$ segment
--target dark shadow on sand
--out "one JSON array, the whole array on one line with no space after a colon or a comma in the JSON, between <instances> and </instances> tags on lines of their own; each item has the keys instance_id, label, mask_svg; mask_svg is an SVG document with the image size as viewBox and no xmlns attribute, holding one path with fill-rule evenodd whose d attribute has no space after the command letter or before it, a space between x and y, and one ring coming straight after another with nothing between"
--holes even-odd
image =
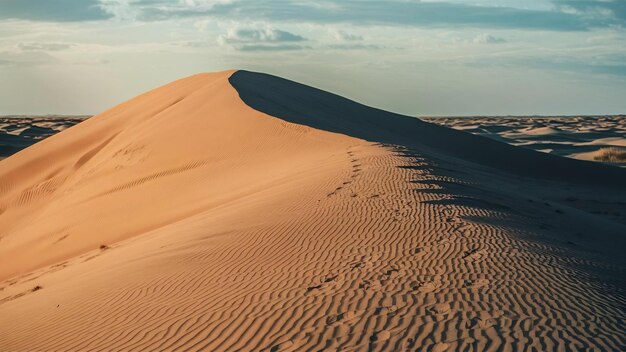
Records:
<instances>
[{"instance_id":1,"label":"dark shadow on sand","mask_svg":"<svg viewBox=\"0 0 626 352\"><path fill-rule=\"evenodd\" d=\"M246 71L237 71L228 80L237 91L244 102L253 109L289 122L300 124L327 131L339 133L375 142L421 148L427 148L446 155L521 176L565 182L601 185L626 185L626 169L598 163L570 159L513 146L494 140L422 121L416 118L397 114L366 106L336 95L311 87L271 75Z\"/></svg>"}]
</instances>

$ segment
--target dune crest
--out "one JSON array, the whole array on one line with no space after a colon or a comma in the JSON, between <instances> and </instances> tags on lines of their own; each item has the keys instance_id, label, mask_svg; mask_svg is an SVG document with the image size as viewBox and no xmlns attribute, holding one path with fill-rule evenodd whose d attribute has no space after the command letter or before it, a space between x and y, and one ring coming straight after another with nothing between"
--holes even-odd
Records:
<instances>
[{"instance_id":1,"label":"dune crest","mask_svg":"<svg viewBox=\"0 0 626 352\"><path fill-rule=\"evenodd\" d=\"M153 90L53 136L0 162L0 299L0 350L54 350L363 351L625 350L623 280L626 225L622 169L536 153L365 106L334 95L271 76L243 71L195 75ZM594 178L606 179L606 185L594 183Z\"/></svg>"}]
</instances>

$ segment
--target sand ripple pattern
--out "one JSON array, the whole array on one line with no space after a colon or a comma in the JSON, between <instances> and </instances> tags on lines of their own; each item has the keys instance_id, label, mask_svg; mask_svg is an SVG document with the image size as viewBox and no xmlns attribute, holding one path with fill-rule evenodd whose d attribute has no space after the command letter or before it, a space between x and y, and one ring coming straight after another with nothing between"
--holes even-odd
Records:
<instances>
[{"instance_id":1,"label":"sand ripple pattern","mask_svg":"<svg viewBox=\"0 0 626 352\"><path fill-rule=\"evenodd\" d=\"M291 181L298 191L279 199L263 195L243 200L238 212L214 211L183 221L182 225L116 245L87 262L83 261L94 253L72 260L65 269L47 275L71 275L73 268L97 268L81 279L95 282L89 286L69 280L85 290L48 287L12 299L0 291L0 350L221 351L626 351L626 298L617 289L592 277L581 267L620 271L592 260L570 255L565 247L536 240L539 232L520 225L530 220L438 168L436 162L413 151L393 146L374 145L363 142L329 156L327 164L311 166L310 173L323 173L324 177ZM142 255L132 260L121 260L132 248L142 248ZM22 305L22 318L12 322L11 313ZM113 263L110 271L97 263ZM240 225L242 216L246 217L246 226Z\"/></svg>"}]
</instances>

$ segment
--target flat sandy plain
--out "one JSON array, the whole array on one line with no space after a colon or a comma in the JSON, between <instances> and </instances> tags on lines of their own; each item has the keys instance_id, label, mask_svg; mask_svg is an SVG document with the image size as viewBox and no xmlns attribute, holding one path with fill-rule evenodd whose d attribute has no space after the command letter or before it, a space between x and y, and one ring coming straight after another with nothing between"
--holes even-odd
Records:
<instances>
[{"instance_id":1,"label":"flat sandy plain","mask_svg":"<svg viewBox=\"0 0 626 352\"><path fill-rule=\"evenodd\" d=\"M192 76L150 91L43 140L0 162L0 351L84 350L129 351L161 350L262 351L626 351L625 251L626 247L626 169L542 153L365 106L337 96L275 77L242 70Z\"/></svg>"}]
</instances>

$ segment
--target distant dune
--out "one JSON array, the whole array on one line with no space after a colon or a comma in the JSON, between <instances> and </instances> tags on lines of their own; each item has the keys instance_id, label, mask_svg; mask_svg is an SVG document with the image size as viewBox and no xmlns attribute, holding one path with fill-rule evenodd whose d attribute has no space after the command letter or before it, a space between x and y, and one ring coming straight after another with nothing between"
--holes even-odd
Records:
<instances>
[{"instance_id":1,"label":"distant dune","mask_svg":"<svg viewBox=\"0 0 626 352\"><path fill-rule=\"evenodd\" d=\"M613 148L626 154L626 116L620 115L612 116L585 116L541 117L457 117L429 118L427 121L444 125L522 147L557 155L583 160L592 160L612 163L613 165L626 167L626 161L618 158L609 160L601 158L602 150Z\"/></svg>"},{"instance_id":2,"label":"distant dune","mask_svg":"<svg viewBox=\"0 0 626 352\"><path fill-rule=\"evenodd\" d=\"M359 351L511 351L582 350L615 351L626 350L625 312L626 169L546 154L359 104L341 97L277 77L243 70L195 75L152 90L26 148L0 162L0 351L56 350Z\"/></svg>"},{"instance_id":3,"label":"distant dune","mask_svg":"<svg viewBox=\"0 0 626 352\"><path fill-rule=\"evenodd\" d=\"M0 116L0 160L5 157L9 156L37 142L61 131L83 120L87 116L4 116Z\"/></svg>"}]
</instances>

